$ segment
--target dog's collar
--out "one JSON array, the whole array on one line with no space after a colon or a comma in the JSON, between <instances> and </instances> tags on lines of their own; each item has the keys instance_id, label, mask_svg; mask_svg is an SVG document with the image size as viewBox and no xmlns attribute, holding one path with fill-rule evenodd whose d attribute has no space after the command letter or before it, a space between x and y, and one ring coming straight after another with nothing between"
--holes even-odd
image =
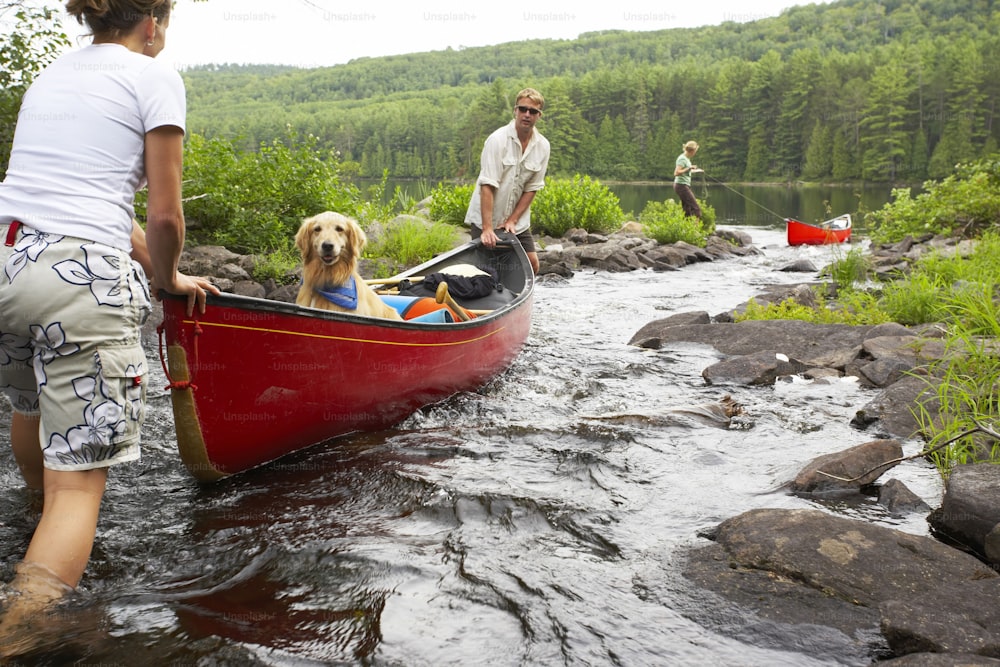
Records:
<instances>
[{"instance_id":1,"label":"dog's collar","mask_svg":"<svg viewBox=\"0 0 1000 667\"><path fill-rule=\"evenodd\" d=\"M358 303L358 295L356 282L353 275L345 285L322 288L315 288L315 291L331 302L341 307L351 310L356 310Z\"/></svg>"}]
</instances>

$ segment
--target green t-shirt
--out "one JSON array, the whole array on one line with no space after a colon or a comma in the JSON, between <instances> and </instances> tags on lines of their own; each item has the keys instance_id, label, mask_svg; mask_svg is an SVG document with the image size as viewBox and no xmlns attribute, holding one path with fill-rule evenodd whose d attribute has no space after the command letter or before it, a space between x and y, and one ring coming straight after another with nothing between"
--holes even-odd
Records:
<instances>
[{"instance_id":1,"label":"green t-shirt","mask_svg":"<svg viewBox=\"0 0 1000 667\"><path fill-rule=\"evenodd\" d=\"M675 167L682 167L686 170L681 174L676 176L674 182L678 184L691 185L691 177L689 169L693 166L686 153L682 153L676 160Z\"/></svg>"}]
</instances>

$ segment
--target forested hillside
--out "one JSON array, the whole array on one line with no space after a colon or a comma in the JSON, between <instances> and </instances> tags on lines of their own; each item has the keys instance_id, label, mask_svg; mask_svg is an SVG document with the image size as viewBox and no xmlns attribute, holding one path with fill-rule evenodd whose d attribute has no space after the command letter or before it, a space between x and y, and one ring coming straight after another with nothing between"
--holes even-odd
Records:
<instances>
[{"instance_id":1,"label":"forested hillside","mask_svg":"<svg viewBox=\"0 0 1000 667\"><path fill-rule=\"evenodd\" d=\"M698 160L717 179L731 181L852 180L917 182L949 175L957 162L975 159L997 150L998 129L993 125L1000 93L1000 15L992 0L844 0L830 4L791 8L778 17L742 24L651 32L595 32L573 40L535 40L488 47L362 59L336 67L305 70L279 67L213 67L187 71L191 131L209 136L239 137L250 146L287 136L288 129L318 136L322 147L337 151L344 162L355 162L361 175L439 179L468 178L475 173L484 136L510 118L513 93L526 85L540 89L548 101L539 129L552 141L551 174L585 173L603 179L669 179L682 142L695 138L702 146Z\"/></svg>"}]
</instances>

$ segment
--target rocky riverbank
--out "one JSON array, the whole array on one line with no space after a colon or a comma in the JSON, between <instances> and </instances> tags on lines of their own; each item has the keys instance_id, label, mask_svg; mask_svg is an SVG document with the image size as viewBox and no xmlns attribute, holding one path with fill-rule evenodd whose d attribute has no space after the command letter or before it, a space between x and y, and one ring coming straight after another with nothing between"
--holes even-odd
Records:
<instances>
[{"instance_id":1,"label":"rocky riverbank","mask_svg":"<svg viewBox=\"0 0 1000 667\"><path fill-rule=\"evenodd\" d=\"M728 519L704 535L705 540L685 554L677 569L704 594L691 601L689 615L724 634L766 634L775 646L801 651L801 645L822 646L818 653L863 655L892 664L923 665L1000 664L1000 629L994 600L1000 580L995 571L1000 561L1000 474L995 466L961 466L950 476L941 506L931 509L890 474L902 460L902 443L917 436L918 425L910 410L919 400L931 411L927 392L933 381L925 368L945 352L939 331L933 327L814 325L798 322L733 322L732 313L691 312L649 323L636 332L629 343L652 350L683 342L709 345L725 357L702 371L707 384L765 386L797 375L821 383L832 377L852 376L872 391L872 399L851 421L864 443L839 451L833 442L830 453L811 462L786 483L788 494L815 495L874 493L892 512L927 515L934 537L918 536L817 510L758 509ZM671 271L698 262L719 261L758 252L747 233L721 229L704 249L684 244L660 245L628 227L607 237L574 230L561 239L542 239L540 281L566 279L579 269L611 271ZM292 302L296 287L254 283L250 278L254 260L215 247L186 251L181 270L211 277L226 291ZM933 248L963 252L963 245L927 238L870 250L881 272L903 271L919 254ZM778 269L811 274L802 284L762 293L757 300L810 299L818 267L800 263ZM742 612L734 619L733 604Z\"/></svg>"}]
</instances>

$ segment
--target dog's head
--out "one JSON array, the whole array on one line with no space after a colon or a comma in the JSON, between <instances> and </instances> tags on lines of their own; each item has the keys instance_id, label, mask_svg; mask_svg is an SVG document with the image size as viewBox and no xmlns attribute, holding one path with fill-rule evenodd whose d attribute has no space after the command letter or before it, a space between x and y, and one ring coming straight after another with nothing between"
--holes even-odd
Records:
<instances>
[{"instance_id":1,"label":"dog's head","mask_svg":"<svg viewBox=\"0 0 1000 667\"><path fill-rule=\"evenodd\" d=\"M311 261L317 261L326 266L332 266L339 261L353 264L360 257L367 240L365 233L356 221L339 213L328 211L306 219L302 223L295 237L296 245L300 252L304 263L308 265Z\"/></svg>"}]
</instances>

